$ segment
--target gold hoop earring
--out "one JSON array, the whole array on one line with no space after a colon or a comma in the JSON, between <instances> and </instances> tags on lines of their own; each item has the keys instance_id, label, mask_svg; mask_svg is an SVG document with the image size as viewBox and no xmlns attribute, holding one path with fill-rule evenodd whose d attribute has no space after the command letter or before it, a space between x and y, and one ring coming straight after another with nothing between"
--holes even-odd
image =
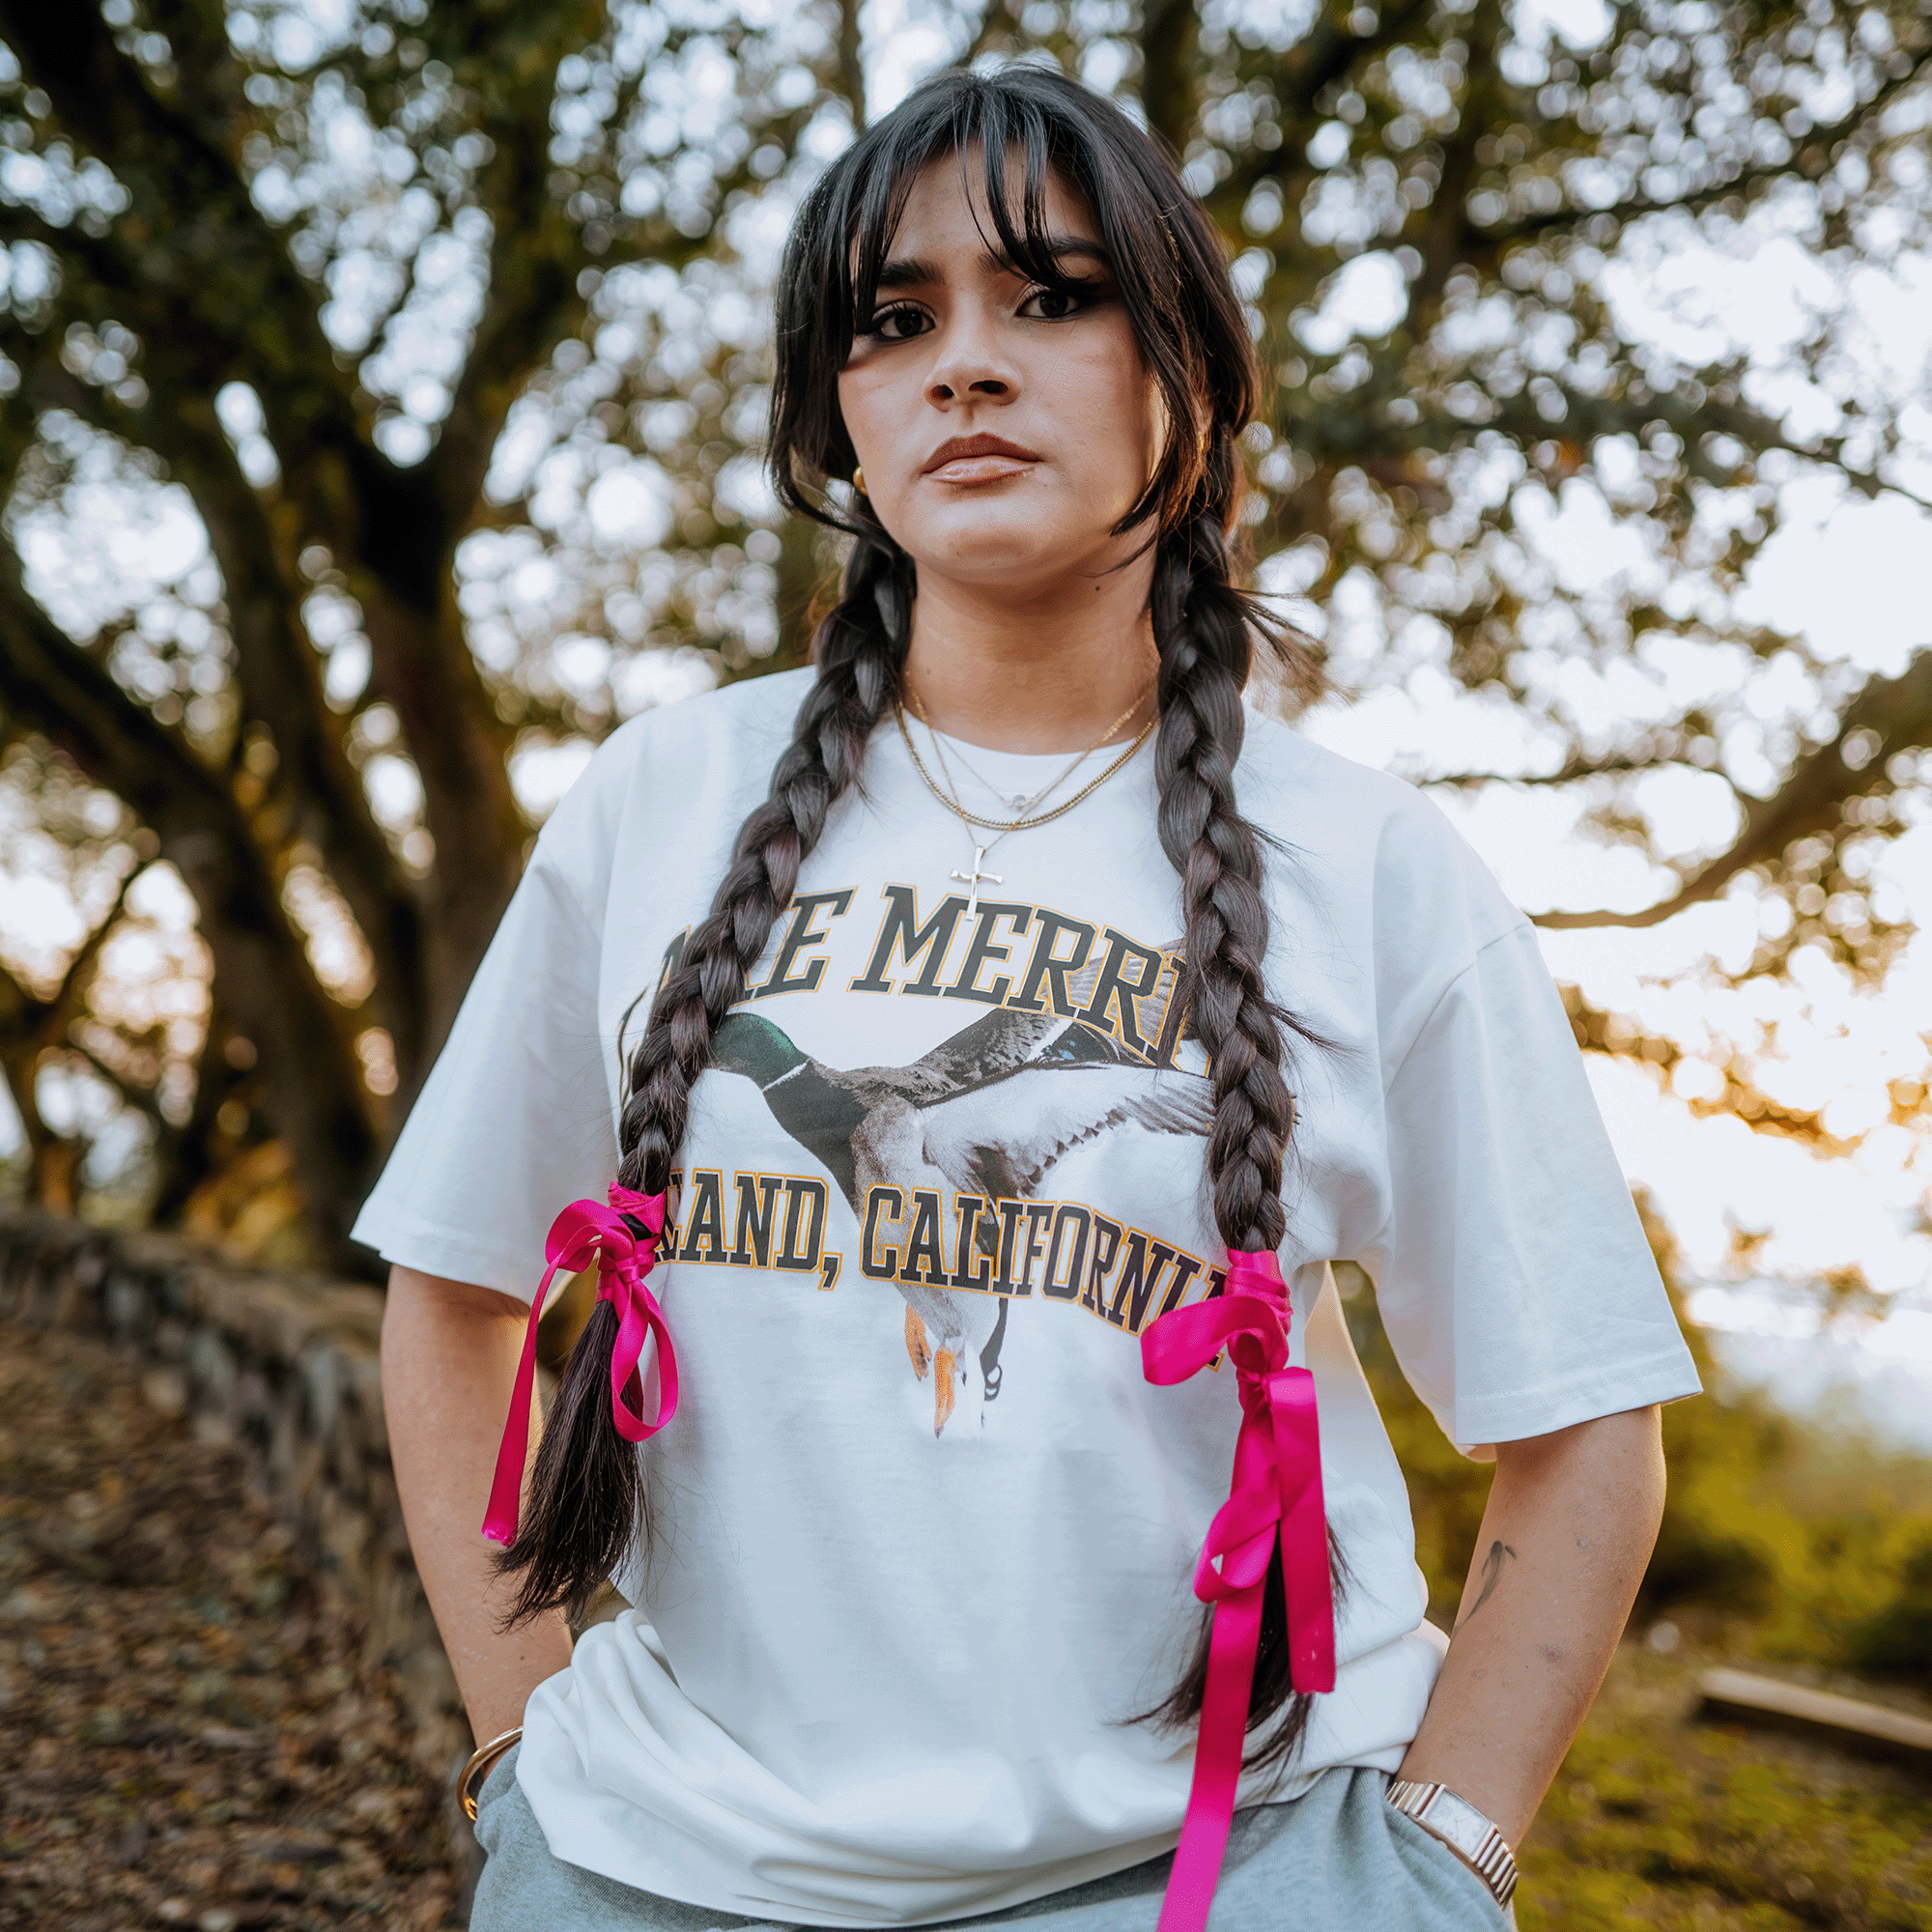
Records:
<instances>
[{"instance_id":1,"label":"gold hoop earring","mask_svg":"<svg viewBox=\"0 0 1932 1932\"><path fill-rule=\"evenodd\" d=\"M855 466L851 480L854 490L861 495L867 495L864 478L863 467Z\"/></svg>"}]
</instances>

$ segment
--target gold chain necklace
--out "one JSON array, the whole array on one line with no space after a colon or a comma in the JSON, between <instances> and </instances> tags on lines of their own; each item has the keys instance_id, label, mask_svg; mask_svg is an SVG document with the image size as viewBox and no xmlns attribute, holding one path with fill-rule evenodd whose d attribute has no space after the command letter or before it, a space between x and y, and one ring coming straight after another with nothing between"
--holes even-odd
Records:
<instances>
[{"instance_id":1,"label":"gold chain necklace","mask_svg":"<svg viewBox=\"0 0 1932 1932\"><path fill-rule=\"evenodd\" d=\"M967 772L994 796L1009 806L1015 815L1009 829L1021 829L1028 814L1049 797L1144 704L1153 689L1152 681L1107 725L1092 747L1076 756L1043 787L1029 797L1009 797L985 778L956 747L954 754ZM964 809L945 746L915 693L908 684L905 696L915 716L926 729L952 807Z\"/></svg>"},{"instance_id":2,"label":"gold chain necklace","mask_svg":"<svg viewBox=\"0 0 1932 1932\"><path fill-rule=\"evenodd\" d=\"M968 918L977 916L979 887L982 880L1003 885L1003 877L983 870L984 856L1002 839L1013 832L1042 826L1069 812L1125 766L1135 756L1158 724L1158 714L1151 718L1122 753L1070 798L1050 810L1028 816L1026 810L1010 821L991 819L968 811L958 800L941 788L920 757L906 725L903 703L895 703L895 722L916 770L937 801L969 825L999 835L983 845L975 839L972 874L954 869L950 876L969 886ZM1098 743L1074 760L1050 785L1029 802L1029 810L1055 789L1147 698L1145 690L1122 716L1108 726Z\"/></svg>"},{"instance_id":3,"label":"gold chain necklace","mask_svg":"<svg viewBox=\"0 0 1932 1932\"><path fill-rule=\"evenodd\" d=\"M903 708L895 705L895 716L903 738L917 770L937 800L971 825L999 833L1003 837L1014 831L1034 829L1065 814L1108 781L1131 759L1155 728L1158 719L1150 720L1135 738L1115 760L1072 797L1054 809L1031 817L1023 815L1010 820L998 820L973 813L940 788L922 760L905 726ZM1091 751L1082 754L1075 764L1092 754Z\"/></svg>"}]
</instances>

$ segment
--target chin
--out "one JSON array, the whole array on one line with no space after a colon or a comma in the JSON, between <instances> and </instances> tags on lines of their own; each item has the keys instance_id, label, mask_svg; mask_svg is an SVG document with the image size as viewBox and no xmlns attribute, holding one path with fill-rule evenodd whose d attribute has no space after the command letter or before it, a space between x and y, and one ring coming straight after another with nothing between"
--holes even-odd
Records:
<instances>
[{"instance_id":1,"label":"chin","mask_svg":"<svg viewBox=\"0 0 1932 1932\"><path fill-rule=\"evenodd\" d=\"M983 505L961 504L945 513L921 519L921 526L898 534L900 543L921 562L947 575L968 581L1019 581L1065 572L1069 557L1107 544L1107 526L1091 527L1084 517L1076 527L1066 528L1056 519L1042 519L1038 506L989 502Z\"/></svg>"},{"instance_id":2,"label":"chin","mask_svg":"<svg viewBox=\"0 0 1932 1932\"><path fill-rule=\"evenodd\" d=\"M1022 543L990 539L982 544L937 544L915 556L928 570L961 582L1019 589L1040 580L1065 575L1065 554L1062 548L1034 541Z\"/></svg>"}]
</instances>

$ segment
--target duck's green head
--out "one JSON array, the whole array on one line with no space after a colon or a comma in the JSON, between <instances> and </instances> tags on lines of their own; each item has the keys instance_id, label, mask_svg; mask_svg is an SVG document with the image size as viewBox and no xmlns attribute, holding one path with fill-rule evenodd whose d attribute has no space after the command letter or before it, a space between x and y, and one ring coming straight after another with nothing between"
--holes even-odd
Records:
<instances>
[{"instance_id":1,"label":"duck's green head","mask_svg":"<svg viewBox=\"0 0 1932 1932\"><path fill-rule=\"evenodd\" d=\"M808 1063L807 1058L782 1031L758 1015L734 1011L714 1034L712 1065L718 1068L742 1074L763 1089Z\"/></svg>"}]
</instances>

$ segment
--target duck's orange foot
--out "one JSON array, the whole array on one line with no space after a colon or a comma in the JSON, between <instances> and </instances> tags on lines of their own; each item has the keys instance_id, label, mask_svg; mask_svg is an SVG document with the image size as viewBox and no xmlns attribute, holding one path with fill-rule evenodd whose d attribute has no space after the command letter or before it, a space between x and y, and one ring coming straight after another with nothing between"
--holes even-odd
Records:
<instances>
[{"instance_id":1,"label":"duck's orange foot","mask_svg":"<svg viewBox=\"0 0 1932 1932\"><path fill-rule=\"evenodd\" d=\"M955 1383L958 1374L956 1359L952 1351L942 1348L934 1357L935 1384L935 1436L940 1435L955 1406Z\"/></svg>"},{"instance_id":2,"label":"duck's orange foot","mask_svg":"<svg viewBox=\"0 0 1932 1932\"><path fill-rule=\"evenodd\" d=\"M905 1340L908 1354L917 1378L924 1379L931 1362L931 1354L923 1322L909 1304L905 1316Z\"/></svg>"}]
</instances>

